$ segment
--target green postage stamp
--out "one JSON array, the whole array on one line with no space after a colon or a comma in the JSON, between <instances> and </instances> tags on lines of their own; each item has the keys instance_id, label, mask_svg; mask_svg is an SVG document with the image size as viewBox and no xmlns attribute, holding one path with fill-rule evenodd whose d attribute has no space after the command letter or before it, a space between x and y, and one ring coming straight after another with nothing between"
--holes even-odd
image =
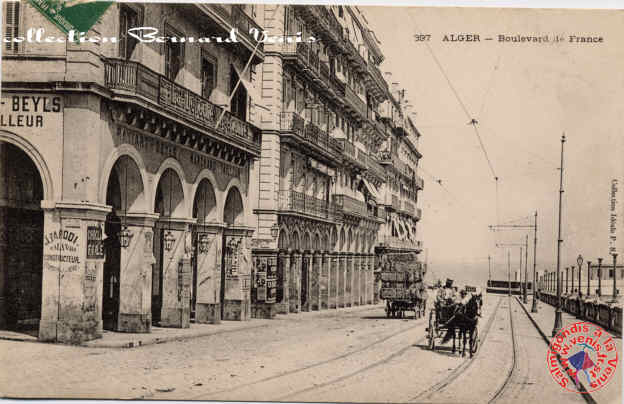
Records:
<instances>
[{"instance_id":1,"label":"green postage stamp","mask_svg":"<svg viewBox=\"0 0 624 404\"><path fill-rule=\"evenodd\" d=\"M75 0L27 0L32 5L63 32L68 34L73 30L76 34L82 32L87 32L99 19L113 2L109 1Z\"/></svg>"}]
</instances>

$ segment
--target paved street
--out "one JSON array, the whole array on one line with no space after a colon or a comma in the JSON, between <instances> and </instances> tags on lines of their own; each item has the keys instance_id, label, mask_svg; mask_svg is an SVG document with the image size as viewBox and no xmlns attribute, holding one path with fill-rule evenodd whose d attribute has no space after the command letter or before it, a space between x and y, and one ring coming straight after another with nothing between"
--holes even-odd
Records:
<instances>
[{"instance_id":1,"label":"paved street","mask_svg":"<svg viewBox=\"0 0 624 404\"><path fill-rule=\"evenodd\" d=\"M583 402L579 395L563 391L550 377L545 362L547 346L518 302L501 296L488 296L479 325L481 345L473 361L451 353L449 343L432 352L426 348L425 319L386 319L383 306L363 307L353 309L282 316L267 326L257 327L252 320L250 326L225 333L129 349L77 347L29 342L0 341L1 363L6 364L0 374L0 387L3 396L133 398L223 400L397 402L533 402L544 399L548 402ZM513 318L516 353L514 361L510 314ZM599 402L611 402L612 394L601 394ZM614 382L609 391L617 393L618 383ZM542 304L540 308L546 317L549 310Z\"/></svg>"}]
</instances>

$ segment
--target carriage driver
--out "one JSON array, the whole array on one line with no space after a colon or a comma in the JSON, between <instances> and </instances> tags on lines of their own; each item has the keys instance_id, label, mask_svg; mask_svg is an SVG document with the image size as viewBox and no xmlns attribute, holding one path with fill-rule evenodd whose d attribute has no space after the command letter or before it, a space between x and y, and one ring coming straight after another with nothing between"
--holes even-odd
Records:
<instances>
[{"instance_id":1,"label":"carriage driver","mask_svg":"<svg viewBox=\"0 0 624 404\"><path fill-rule=\"evenodd\" d=\"M455 292L452 286L453 284L453 279L447 279L446 282L445 287L438 290L436 298L436 303L446 303L450 300L451 301L455 301Z\"/></svg>"}]
</instances>

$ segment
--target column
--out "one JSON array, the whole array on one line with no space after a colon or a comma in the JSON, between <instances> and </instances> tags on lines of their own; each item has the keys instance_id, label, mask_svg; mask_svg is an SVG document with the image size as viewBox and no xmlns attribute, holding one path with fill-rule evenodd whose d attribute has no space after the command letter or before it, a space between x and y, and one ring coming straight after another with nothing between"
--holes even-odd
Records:
<instances>
[{"instance_id":1,"label":"column","mask_svg":"<svg viewBox=\"0 0 624 404\"><path fill-rule=\"evenodd\" d=\"M354 291L352 300L354 305L360 305L361 287L360 289L361 267L361 255L359 254L354 255L353 290Z\"/></svg>"},{"instance_id":2,"label":"column","mask_svg":"<svg viewBox=\"0 0 624 404\"><path fill-rule=\"evenodd\" d=\"M222 269L221 260L223 227L212 224L213 225L203 225L196 227L196 240L193 241L198 244L195 249L196 253L196 272L194 289L196 294L195 299L195 319L196 323L220 324L221 320L221 301L220 297L221 287L221 275Z\"/></svg>"},{"instance_id":3,"label":"column","mask_svg":"<svg viewBox=\"0 0 624 404\"><path fill-rule=\"evenodd\" d=\"M277 310L278 314L289 314L289 308L290 284L289 284L291 268L291 250L280 251L280 278L280 283L279 287L281 288L281 299L277 306Z\"/></svg>"},{"instance_id":4,"label":"column","mask_svg":"<svg viewBox=\"0 0 624 404\"><path fill-rule=\"evenodd\" d=\"M346 307L346 290L347 268L347 257L345 253L340 253L339 260L338 280L337 299L337 303L338 307L342 308Z\"/></svg>"},{"instance_id":5,"label":"column","mask_svg":"<svg viewBox=\"0 0 624 404\"><path fill-rule=\"evenodd\" d=\"M296 313L300 312L301 308L301 277L302 255L299 251L295 251L292 255L290 271L289 284L289 311L292 313Z\"/></svg>"},{"instance_id":6,"label":"column","mask_svg":"<svg viewBox=\"0 0 624 404\"><path fill-rule=\"evenodd\" d=\"M330 256L330 271L329 294L329 308L334 309L338 308L338 295L339 263L339 259L337 253L332 253Z\"/></svg>"},{"instance_id":7,"label":"column","mask_svg":"<svg viewBox=\"0 0 624 404\"><path fill-rule=\"evenodd\" d=\"M310 311L311 304L310 303L311 298L310 281L312 269L312 256L310 251L305 251L303 255L302 267L301 272L301 311Z\"/></svg>"},{"instance_id":8,"label":"column","mask_svg":"<svg viewBox=\"0 0 624 404\"><path fill-rule=\"evenodd\" d=\"M329 292L331 285L331 281L330 270L331 260L329 254L323 251L322 257L321 270L320 293L320 309L323 310L328 309L330 305L329 302Z\"/></svg>"},{"instance_id":9,"label":"column","mask_svg":"<svg viewBox=\"0 0 624 404\"><path fill-rule=\"evenodd\" d=\"M368 292L367 300L368 304L373 304L374 300L375 279L374 278L374 261L375 257L372 253L370 256L369 254L368 276L369 294Z\"/></svg>"},{"instance_id":10,"label":"column","mask_svg":"<svg viewBox=\"0 0 624 404\"><path fill-rule=\"evenodd\" d=\"M353 275L353 254L348 252L346 257L345 284L345 307L352 307L352 294L353 288L352 290L353 282L352 283Z\"/></svg>"},{"instance_id":11,"label":"column","mask_svg":"<svg viewBox=\"0 0 624 404\"><path fill-rule=\"evenodd\" d=\"M368 258L366 254L363 254L360 259L360 305L366 304L366 280L367 271L368 263L367 265Z\"/></svg>"},{"instance_id":12,"label":"column","mask_svg":"<svg viewBox=\"0 0 624 404\"><path fill-rule=\"evenodd\" d=\"M313 253L312 267L310 279L310 311L315 310L317 311L320 310L320 282L322 267L322 257L319 251Z\"/></svg>"},{"instance_id":13,"label":"column","mask_svg":"<svg viewBox=\"0 0 624 404\"><path fill-rule=\"evenodd\" d=\"M129 232L129 246L120 249L119 293L119 311L115 331L137 333L147 333L151 331L152 316L151 309L151 294L153 266L156 262L153 250L154 224L158 218L158 214L141 213L129 213L120 219L126 224ZM119 237L109 233L108 237Z\"/></svg>"},{"instance_id":14,"label":"column","mask_svg":"<svg viewBox=\"0 0 624 404\"><path fill-rule=\"evenodd\" d=\"M87 251L88 227L97 227L103 236L105 219L111 207L85 202L81 203L67 202L54 203L43 201L41 206L44 210L43 245L42 293L41 319L39 326L39 340L46 341L77 343L102 337L102 282L104 258L99 254L89 256Z\"/></svg>"}]
</instances>

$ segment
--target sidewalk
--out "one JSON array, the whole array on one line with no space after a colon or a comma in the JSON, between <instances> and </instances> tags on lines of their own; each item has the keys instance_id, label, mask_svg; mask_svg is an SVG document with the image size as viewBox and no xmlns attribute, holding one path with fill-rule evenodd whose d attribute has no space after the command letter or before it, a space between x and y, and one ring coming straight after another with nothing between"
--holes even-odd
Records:
<instances>
[{"instance_id":1,"label":"sidewalk","mask_svg":"<svg viewBox=\"0 0 624 404\"><path fill-rule=\"evenodd\" d=\"M525 309L526 313L533 321L537 326L538 330L544 339L545 349L550 342L554 324L555 312L555 308L548 304L538 300L538 313L531 313L532 301L532 297L530 297L527 304L523 304L520 298L516 299ZM610 383L603 388L591 393L591 398L599 403L618 403L622 402L622 375L618 374L613 377ZM562 311L562 328L579 321L585 321L570 314ZM618 352L622 353L622 340L610 332L605 330L603 331L612 336L616 342ZM619 364L617 372L621 373L621 364ZM584 385L582 378L580 383L587 389L589 386Z\"/></svg>"},{"instance_id":2,"label":"sidewalk","mask_svg":"<svg viewBox=\"0 0 624 404\"><path fill-rule=\"evenodd\" d=\"M131 348L174 341L179 341L188 339L252 329L268 327L274 322L292 319L303 319L311 317L327 316L383 308L381 304L376 305L367 305L336 309L328 309L320 311L293 313L286 315L279 315L274 319L252 319L248 321L223 321L219 324L199 324L191 323L190 328L174 328L152 327L151 333L127 333L107 331L103 331L102 338L82 343L81 346L91 348ZM36 337L26 334L4 330L0 330L0 340L38 342Z\"/></svg>"}]
</instances>

